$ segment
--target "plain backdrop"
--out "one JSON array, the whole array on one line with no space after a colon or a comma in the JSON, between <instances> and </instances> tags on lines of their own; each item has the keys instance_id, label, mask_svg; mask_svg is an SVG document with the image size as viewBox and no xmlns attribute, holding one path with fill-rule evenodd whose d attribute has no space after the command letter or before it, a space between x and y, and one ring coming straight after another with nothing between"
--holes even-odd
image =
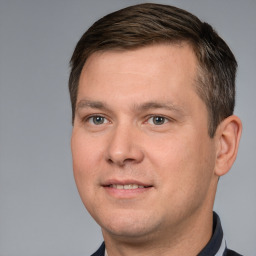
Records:
<instances>
[{"instance_id":1,"label":"plain backdrop","mask_svg":"<svg viewBox=\"0 0 256 256\"><path fill-rule=\"evenodd\" d=\"M68 91L69 60L76 43L80 37L91 24L103 15L126 6L146 1L104 0L0 0L0 256L7 256L83 256L92 254L102 241L100 229L90 217L80 200L73 178L70 147L71 123L71 112ZM237 101L235 113L242 118L244 129L237 161L230 172L220 180L216 199L215 208L221 218L228 246L247 256L256 256L256 173L255 169L256 145L255 129L256 123L256 78L256 0L167 0L156 2L178 6L196 14L199 18L212 24L229 45L237 58L239 65L237 80Z\"/></svg>"}]
</instances>

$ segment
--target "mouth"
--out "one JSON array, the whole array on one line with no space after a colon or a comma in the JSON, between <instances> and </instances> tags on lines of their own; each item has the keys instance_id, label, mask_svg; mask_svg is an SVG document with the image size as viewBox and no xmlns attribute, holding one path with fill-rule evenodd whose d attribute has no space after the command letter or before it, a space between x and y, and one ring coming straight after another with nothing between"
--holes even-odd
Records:
<instances>
[{"instance_id":1,"label":"mouth","mask_svg":"<svg viewBox=\"0 0 256 256\"><path fill-rule=\"evenodd\" d=\"M154 186L150 184L146 184L138 181L133 180L129 180L123 181L125 180L120 181L116 180L110 180L103 184L102 185L102 186L108 194L116 198L124 199L125 198L134 198L143 194L147 191L151 190Z\"/></svg>"},{"instance_id":2,"label":"mouth","mask_svg":"<svg viewBox=\"0 0 256 256\"><path fill-rule=\"evenodd\" d=\"M146 186L135 184L112 184L105 186L107 187L123 190L127 190L140 189L152 187L153 186Z\"/></svg>"}]
</instances>

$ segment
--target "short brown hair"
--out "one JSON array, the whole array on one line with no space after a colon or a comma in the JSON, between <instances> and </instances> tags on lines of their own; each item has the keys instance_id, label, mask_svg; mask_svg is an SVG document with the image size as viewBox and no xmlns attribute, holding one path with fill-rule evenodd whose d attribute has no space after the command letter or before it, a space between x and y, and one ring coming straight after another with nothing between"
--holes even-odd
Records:
<instances>
[{"instance_id":1,"label":"short brown hair","mask_svg":"<svg viewBox=\"0 0 256 256\"><path fill-rule=\"evenodd\" d=\"M209 118L209 136L213 137L217 127L222 120L233 114L235 102L235 80L237 65L234 55L224 41L209 24L202 22L194 15L184 10L172 6L157 4L148 3L131 6L107 15L96 22L87 30L76 45L74 52L70 61L71 71L69 81L69 86L72 108L72 120L74 120L79 80L81 72L85 63L89 56L95 52L116 49L128 50L159 43L177 43L186 42L192 46L198 61L198 77L196 85L196 89L199 96L205 103L207 107Z\"/></svg>"}]
</instances>

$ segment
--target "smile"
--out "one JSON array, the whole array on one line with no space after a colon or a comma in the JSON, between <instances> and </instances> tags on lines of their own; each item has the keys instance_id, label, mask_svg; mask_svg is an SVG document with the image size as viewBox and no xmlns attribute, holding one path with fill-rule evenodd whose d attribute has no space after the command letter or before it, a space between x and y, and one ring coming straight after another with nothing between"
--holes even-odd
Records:
<instances>
[{"instance_id":1,"label":"smile","mask_svg":"<svg viewBox=\"0 0 256 256\"><path fill-rule=\"evenodd\" d=\"M111 179L113 180L109 180L104 184L102 186L109 195L117 199L129 199L138 198L141 196L146 195L145 193L152 190L153 186L153 185L146 184L135 180L124 180L120 181Z\"/></svg>"},{"instance_id":2,"label":"smile","mask_svg":"<svg viewBox=\"0 0 256 256\"><path fill-rule=\"evenodd\" d=\"M143 186L136 184L128 184L124 185L120 184L113 184L109 185L109 187L117 189L122 189L129 190L141 188L145 188L148 186Z\"/></svg>"}]
</instances>

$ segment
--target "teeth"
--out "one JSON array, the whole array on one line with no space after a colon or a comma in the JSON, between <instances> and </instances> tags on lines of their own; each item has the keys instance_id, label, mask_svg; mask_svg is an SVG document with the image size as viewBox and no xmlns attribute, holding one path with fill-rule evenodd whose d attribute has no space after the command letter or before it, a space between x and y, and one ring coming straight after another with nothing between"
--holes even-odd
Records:
<instances>
[{"instance_id":1,"label":"teeth","mask_svg":"<svg viewBox=\"0 0 256 256\"><path fill-rule=\"evenodd\" d=\"M139 186L136 184L127 184L129 185L124 185L124 189L137 189Z\"/></svg>"},{"instance_id":2,"label":"teeth","mask_svg":"<svg viewBox=\"0 0 256 256\"><path fill-rule=\"evenodd\" d=\"M142 186L135 184L128 184L124 185L118 184L111 184L110 187L118 189L123 189L128 190L133 189L144 188L144 186Z\"/></svg>"}]
</instances>

